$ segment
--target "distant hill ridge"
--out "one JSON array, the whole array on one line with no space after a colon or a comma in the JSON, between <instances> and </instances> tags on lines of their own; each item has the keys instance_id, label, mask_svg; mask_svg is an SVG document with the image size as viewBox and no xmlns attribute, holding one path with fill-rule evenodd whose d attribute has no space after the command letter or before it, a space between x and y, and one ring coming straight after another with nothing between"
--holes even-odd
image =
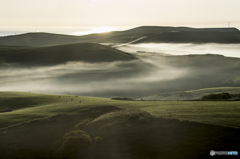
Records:
<instances>
[{"instance_id":1,"label":"distant hill ridge","mask_svg":"<svg viewBox=\"0 0 240 159\"><path fill-rule=\"evenodd\" d=\"M124 61L128 61L136 59L133 55L117 50L108 46L98 44L90 43L77 43L71 44L52 46L44 47L0 47L0 59L4 59L8 64L15 63L23 65L54 65L64 63L71 61L76 61L90 62L92 63L97 62L101 62Z\"/></svg>"},{"instance_id":2,"label":"distant hill ridge","mask_svg":"<svg viewBox=\"0 0 240 159\"><path fill-rule=\"evenodd\" d=\"M164 100L168 101L175 100L194 100L201 99L202 96L207 95L211 93L222 93L239 94L240 92L240 87L218 87L214 88L209 88L194 90L185 91L177 92L167 93L155 94L150 96L144 97L138 100Z\"/></svg>"},{"instance_id":3,"label":"distant hill ridge","mask_svg":"<svg viewBox=\"0 0 240 159\"><path fill-rule=\"evenodd\" d=\"M203 32L210 31L213 32L211 31L222 32L236 32L240 31L236 28L186 28L188 29L185 28L183 29L177 29L177 31L188 31L199 32Z\"/></svg>"},{"instance_id":4,"label":"distant hill ridge","mask_svg":"<svg viewBox=\"0 0 240 159\"><path fill-rule=\"evenodd\" d=\"M135 28L124 31L116 31L105 33L93 34L81 36L75 36L55 34L45 33L30 33L10 36L0 37L0 46L29 46L33 47L55 45L60 45L72 43L127 43L147 35L145 39L138 41L138 43L149 42L167 42L192 43L207 43L211 42L222 43L240 43L240 31L235 28L198 28L180 27L158 26L141 26Z\"/></svg>"},{"instance_id":5,"label":"distant hill ridge","mask_svg":"<svg viewBox=\"0 0 240 159\"><path fill-rule=\"evenodd\" d=\"M15 35L3 37L0 37L0 45L5 46L29 46L33 47L38 46L59 45L78 42L78 38L77 36L63 35L59 34L43 33L27 33L25 34Z\"/></svg>"}]
</instances>

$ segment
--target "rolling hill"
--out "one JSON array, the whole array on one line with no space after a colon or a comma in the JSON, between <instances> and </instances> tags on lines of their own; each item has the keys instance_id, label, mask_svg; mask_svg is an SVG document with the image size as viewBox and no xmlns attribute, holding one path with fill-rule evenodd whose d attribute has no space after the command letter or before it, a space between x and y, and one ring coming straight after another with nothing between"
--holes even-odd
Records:
<instances>
[{"instance_id":1,"label":"rolling hill","mask_svg":"<svg viewBox=\"0 0 240 159\"><path fill-rule=\"evenodd\" d=\"M138 27L124 31L117 31L105 33L93 34L81 36L74 36L64 35L45 33L29 33L25 34L2 37L0 37L0 46L28 46L35 47L39 46L60 45L72 43L127 43L147 35L147 38L137 42L139 43L146 42L157 43L155 42L184 43L207 43L211 42L220 43L240 43L240 32L235 28L232 29L232 32L222 32L218 30L197 32L191 31L181 31L184 30L192 30L195 28L181 27L175 27L153 26L142 26Z\"/></svg>"},{"instance_id":2,"label":"rolling hill","mask_svg":"<svg viewBox=\"0 0 240 159\"><path fill-rule=\"evenodd\" d=\"M77 43L73 44L59 45L54 46L42 47L0 47L0 57L10 64L14 64L16 63L22 65L54 65L64 63L71 61L75 61L90 62L92 63L97 62L101 62L124 61L128 61L136 59L133 55L117 50L108 46L98 44L90 43Z\"/></svg>"},{"instance_id":3,"label":"rolling hill","mask_svg":"<svg viewBox=\"0 0 240 159\"><path fill-rule=\"evenodd\" d=\"M139 27L124 31L116 31L107 33L93 34L81 36L73 36L56 34L44 33L29 33L18 35L8 36L4 37L0 37L0 46L28 46L35 47L39 46L58 45L73 43L84 43L88 42L95 43L126 43L141 37L144 35L146 35L160 33L172 31L176 29L186 29L186 27L171 27L149 26L141 26L143 27Z\"/></svg>"},{"instance_id":4,"label":"rolling hill","mask_svg":"<svg viewBox=\"0 0 240 159\"><path fill-rule=\"evenodd\" d=\"M23 123L27 123L39 119L45 119L57 115L67 113L71 114L76 112L95 107L113 106L117 107L121 109L139 109L150 113L158 117L171 118L182 120L196 121L196 122L219 125L223 126L234 127L240 128L240 121L234 119L239 116L239 101L214 101L216 102L208 101L140 101L132 101L112 100L108 98L105 98L82 96L48 94L44 94L28 92L4 92L0 92L0 107L9 108L13 110L10 112L6 112L0 113L0 129L2 129ZM218 120L222 118L223 116L225 120ZM207 90L201 90L205 92ZM201 108L205 108L204 110Z\"/></svg>"}]
</instances>

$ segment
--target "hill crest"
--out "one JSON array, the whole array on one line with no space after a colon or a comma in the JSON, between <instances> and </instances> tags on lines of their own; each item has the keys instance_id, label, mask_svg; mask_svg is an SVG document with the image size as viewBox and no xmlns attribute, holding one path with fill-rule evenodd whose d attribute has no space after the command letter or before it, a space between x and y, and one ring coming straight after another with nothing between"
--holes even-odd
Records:
<instances>
[{"instance_id":1,"label":"hill crest","mask_svg":"<svg viewBox=\"0 0 240 159\"><path fill-rule=\"evenodd\" d=\"M128 43L144 36L148 36L147 38L138 42L142 43L143 42L166 42L173 43L171 42L188 43L193 43L197 42L206 43L210 42L223 43L240 43L240 31L235 28L230 28L234 32L223 32L221 31L229 28L197 28L181 27L159 26L142 26L123 31L115 31L107 33L98 33L81 36L76 36L66 35L47 33L28 33L19 35L15 35L3 37L0 37L0 46L27 46L34 47L54 45L60 45L72 43ZM193 32L200 32L200 35ZM186 36L191 36L187 38L186 40ZM210 36L211 40L208 40Z\"/></svg>"}]
</instances>

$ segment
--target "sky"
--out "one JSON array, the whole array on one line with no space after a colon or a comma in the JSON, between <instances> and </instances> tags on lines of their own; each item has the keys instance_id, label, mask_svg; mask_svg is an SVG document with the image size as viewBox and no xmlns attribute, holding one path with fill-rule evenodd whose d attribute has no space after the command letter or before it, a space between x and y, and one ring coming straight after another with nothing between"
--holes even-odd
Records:
<instances>
[{"instance_id":1,"label":"sky","mask_svg":"<svg viewBox=\"0 0 240 159\"><path fill-rule=\"evenodd\" d=\"M94 28L99 27L106 27L118 29L120 28L135 27L145 25L168 26L179 26L202 27L227 27L230 20L231 26L234 27L240 28L240 17L239 19L240 11L239 7L240 5L240 0L0 0L0 28L32 28L36 27L40 28L65 28L90 27Z\"/></svg>"}]
</instances>

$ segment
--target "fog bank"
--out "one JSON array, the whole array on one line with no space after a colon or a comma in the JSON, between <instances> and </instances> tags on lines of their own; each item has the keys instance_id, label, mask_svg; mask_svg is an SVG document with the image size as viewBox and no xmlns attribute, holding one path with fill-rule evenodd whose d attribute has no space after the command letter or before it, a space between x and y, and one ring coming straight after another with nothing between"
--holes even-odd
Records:
<instances>
[{"instance_id":1,"label":"fog bank","mask_svg":"<svg viewBox=\"0 0 240 159\"><path fill-rule=\"evenodd\" d=\"M189 90L213 87L228 86L232 86L234 79L240 78L240 59L214 55L168 56L162 55L162 53L167 54L177 55L211 53L226 53L225 56L230 55L239 56L240 45L230 45L206 44L202 45L186 44L138 44L136 45L128 45L120 48L121 50L134 53L138 58L137 60L122 62L121 61L115 62L94 63L78 62L70 62L63 64L53 66L37 67L24 67L11 64L0 68L0 91L12 91L49 93L60 94L67 94L87 96L110 97L120 96L138 98L155 94ZM147 51L138 53L135 51Z\"/></svg>"},{"instance_id":2,"label":"fog bank","mask_svg":"<svg viewBox=\"0 0 240 159\"><path fill-rule=\"evenodd\" d=\"M85 95L109 97L116 96L123 96L127 95L133 97L138 97L147 94L156 88L155 84L161 81L166 81L182 77L186 74L186 70L182 70L162 65L155 65L149 62L144 62L140 60L126 62L95 63L71 62L64 64L55 66L47 67L21 68L13 67L2 69L0 71L0 91L15 91L51 93L62 94L68 94Z\"/></svg>"},{"instance_id":3,"label":"fog bank","mask_svg":"<svg viewBox=\"0 0 240 159\"><path fill-rule=\"evenodd\" d=\"M129 52L133 53L139 51L151 52L167 54L172 55L180 55L199 54L218 54L223 55L229 57L236 57L240 58L240 45L238 44L218 44L214 43L206 44L193 44L189 43L185 44L165 43L143 43L141 44L131 44L116 48L125 52Z\"/></svg>"}]
</instances>

